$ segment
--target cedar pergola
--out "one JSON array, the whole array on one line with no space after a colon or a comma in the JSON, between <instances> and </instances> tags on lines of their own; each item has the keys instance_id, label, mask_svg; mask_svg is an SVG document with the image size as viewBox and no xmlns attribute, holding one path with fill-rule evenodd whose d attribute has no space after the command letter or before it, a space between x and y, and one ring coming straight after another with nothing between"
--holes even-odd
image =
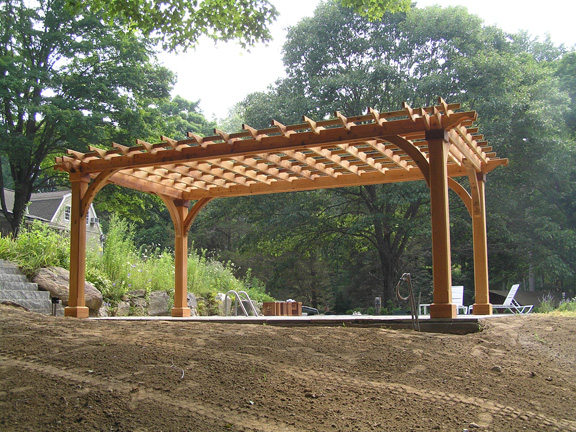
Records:
<instances>
[{"instance_id":1,"label":"cedar pergola","mask_svg":"<svg viewBox=\"0 0 576 432\"><path fill-rule=\"evenodd\" d=\"M485 175L500 165L507 165L507 159L498 158L473 125L478 115L474 111L458 112L461 104L448 104L440 98L436 106L413 109L404 102L402 110L383 113L370 109L366 115L347 117L337 111L333 119L316 122L304 116L302 124L285 125L273 120L270 128L258 130L243 124L243 132L230 134L215 129L215 136L203 137L191 133L185 141L161 137L162 142L153 144L138 140L135 146L129 147L114 143L110 151L93 147L86 153L68 150L67 155L56 159L55 168L69 173L72 191L69 305L65 309L65 316L88 317L84 291L85 277L86 229L85 219L89 206L100 189L110 183L160 196L169 211L175 228L175 292L172 316L183 317L191 315L187 303L187 241L189 229L198 212L214 198L219 198L422 180L429 186L431 203L433 270L433 302L430 308L430 318L456 318L456 305L451 303L451 268L448 189L454 190L463 201L472 217L475 278L475 295L474 314L493 314L489 299L485 197ZM469 191L453 178L468 177Z\"/></svg>"}]
</instances>

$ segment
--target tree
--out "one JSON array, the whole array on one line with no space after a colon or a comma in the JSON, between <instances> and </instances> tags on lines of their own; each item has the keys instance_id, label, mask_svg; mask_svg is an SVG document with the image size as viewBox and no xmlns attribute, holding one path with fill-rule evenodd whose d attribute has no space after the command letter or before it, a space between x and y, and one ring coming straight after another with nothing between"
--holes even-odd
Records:
<instances>
[{"instance_id":1,"label":"tree","mask_svg":"<svg viewBox=\"0 0 576 432\"><path fill-rule=\"evenodd\" d=\"M573 157L564 117L568 104L559 82L570 92L572 81L570 55L561 64L559 80L553 77L564 51L546 41L539 43L525 34L509 35L494 27L483 26L482 21L462 8L415 8L406 14L387 15L378 21L368 21L330 2L318 7L314 17L305 19L290 30L284 53L287 76L267 92L249 95L239 107L240 114L251 126L264 127L259 121L272 117L284 123L296 123L301 113L320 120L337 110L349 116L362 112L367 105L380 110L396 109L403 100L416 107L434 104L438 95L463 103L465 108L478 110L482 130L500 155L511 159L511 166L491 174L488 195L490 254L503 260L492 265L492 278L497 285L522 275L534 274L540 285L557 284L554 280L572 280L574 262L571 244L575 231L565 224L570 220L570 186L576 177L570 164ZM392 289L401 271L412 265L419 271L430 266L430 255L420 253L429 248L427 198L426 186L413 184L375 186L329 191L330 210L323 213L322 228L310 235L319 247L336 236L348 236L351 240L347 244L361 253L345 260L357 268L369 269L368 262L377 259L379 271L366 271L382 288L361 294L365 299L382 289L386 300L393 297ZM460 202L453 213L454 276L456 282L473 285L470 218ZM333 257L343 257L341 248L326 248ZM281 225L268 223L269 236ZM350 279L356 290L365 283Z\"/></svg>"},{"instance_id":2,"label":"tree","mask_svg":"<svg viewBox=\"0 0 576 432\"><path fill-rule=\"evenodd\" d=\"M71 15L64 6L64 0L41 0L33 7L28 7L27 2L14 0L0 2L0 97L2 104L0 115L0 183L2 212L11 225L13 233L17 233L32 191L43 186L46 179L42 175L47 158L61 153L67 148L84 150L87 144L108 144L113 139L127 135L142 109L167 98L174 78L170 71L153 63L152 48L149 42L125 32L119 27L106 25L98 15L87 13ZM15 201L12 209L8 208L3 192L5 179L10 179L15 191Z\"/></svg>"},{"instance_id":3,"label":"tree","mask_svg":"<svg viewBox=\"0 0 576 432\"><path fill-rule=\"evenodd\" d=\"M439 8L420 13L414 11L409 14L388 14L379 21L369 21L334 3L326 3L318 8L314 17L303 20L290 30L284 50L284 57L288 78L282 81L265 96L250 95L241 107L249 125L257 120L252 116L262 114L262 110L253 105L253 101L267 100L266 112L280 115L292 111L292 116L286 115L291 121L295 112L322 119L337 110L350 115L363 112L367 106L383 111L397 108L401 100L411 103L433 103L438 94L452 94L450 74L437 73L439 63L449 67L462 50L450 49L455 43L445 42L449 47L440 51L441 43L448 39L445 33L463 33L470 24L463 9L452 9L442 13L444 33L432 35L428 41L422 41L428 29L422 29L431 17L437 18ZM332 241L336 237L348 237L356 250L367 251L355 257L379 262L367 272L365 281L360 282L355 276L356 284L371 286L363 297L384 296L384 302L394 299L394 287L403 265L402 258L410 243L423 226L429 230L429 221L427 209L428 194L425 185L375 185L327 191L330 210L324 212L321 237L317 232L315 237ZM426 63L425 57L438 50L433 64ZM478 28L481 21L477 19L471 22ZM356 261L356 265L367 266Z\"/></svg>"},{"instance_id":4,"label":"tree","mask_svg":"<svg viewBox=\"0 0 576 432\"><path fill-rule=\"evenodd\" d=\"M155 39L162 44L164 49L172 50L189 48L196 45L200 36L205 35L215 40L227 41L236 40L244 47L249 46L261 41L265 42L270 40L271 36L267 26L275 20L278 14L276 9L268 0L205 0L201 1L177 0L92 0L88 2L81 2L77 0L67 0L69 7L76 12L87 6L94 12L101 12L111 21L120 19L131 28L140 31L145 37ZM342 5L356 9L357 13L376 19L380 18L385 11L407 10L410 4L410 0L381 0L377 2L364 0L342 0Z\"/></svg>"}]
</instances>

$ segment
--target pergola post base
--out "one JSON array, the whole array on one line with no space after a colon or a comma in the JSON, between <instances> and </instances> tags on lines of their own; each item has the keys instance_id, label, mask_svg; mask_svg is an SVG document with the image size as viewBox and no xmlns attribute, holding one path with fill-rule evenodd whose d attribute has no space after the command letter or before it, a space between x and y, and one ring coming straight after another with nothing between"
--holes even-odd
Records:
<instances>
[{"instance_id":1,"label":"pergola post base","mask_svg":"<svg viewBox=\"0 0 576 432\"><path fill-rule=\"evenodd\" d=\"M191 309L188 307L173 307L171 311L171 316L174 317L190 317L191 315Z\"/></svg>"},{"instance_id":2,"label":"pergola post base","mask_svg":"<svg viewBox=\"0 0 576 432\"><path fill-rule=\"evenodd\" d=\"M473 306L473 314L476 315L492 315L493 311L492 304L488 303L486 304L479 303L475 303Z\"/></svg>"},{"instance_id":3,"label":"pergola post base","mask_svg":"<svg viewBox=\"0 0 576 432\"><path fill-rule=\"evenodd\" d=\"M457 317L457 305L449 303L442 304L438 304L432 303L430 306L430 318L434 319L435 318L448 318L452 319Z\"/></svg>"},{"instance_id":4,"label":"pergola post base","mask_svg":"<svg viewBox=\"0 0 576 432\"><path fill-rule=\"evenodd\" d=\"M88 318L89 316L89 308L85 306L67 306L64 310L64 316L69 317L84 318Z\"/></svg>"}]
</instances>

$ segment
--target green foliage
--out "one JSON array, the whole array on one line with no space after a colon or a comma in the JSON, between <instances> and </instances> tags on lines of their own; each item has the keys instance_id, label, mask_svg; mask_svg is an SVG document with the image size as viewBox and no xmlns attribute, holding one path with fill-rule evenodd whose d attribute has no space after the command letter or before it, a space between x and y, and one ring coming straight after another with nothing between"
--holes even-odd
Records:
<instances>
[{"instance_id":1,"label":"green foliage","mask_svg":"<svg viewBox=\"0 0 576 432\"><path fill-rule=\"evenodd\" d=\"M113 214L102 254L94 250L87 254L87 264L86 279L96 285L101 290L106 302L117 303L127 292L135 290L143 290L149 293L153 291L174 291L174 256L171 250L152 245L136 248L134 240L135 233L132 224ZM273 300L265 291L264 284L252 277L249 270L242 280L234 276L235 266L230 262L224 264L212 259L208 259L205 253L201 254L191 250L188 259L188 290L206 301L218 293L224 293L230 290L247 291L252 299L260 302ZM210 309L209 305L204 307Z\"/></svg>"},{"instance_id":2,"label":"green foliage","mask_svg":"<svg viewBox=\"0 0 576 432\"><path fill-rule=\"evenodd\" d=\"M231 262L222 263L216 260L207 258L205 251L199 253L193 250L189 253L188 260L188 290L204 298L208 298L217 293L225 293L231 290L238 292L243 291L247 292L252 300L259 302L268 301L273 301L273 298L265 292L265 286L259 281L251 276L251 272L249 269L244 278L238 279L235 275L236 270L235 265Z\"/></svg>"},{"instance_id":3,"label":"green foliage","mask_svg":"<svg viewBox=\"0 0 576 432\"><path fill-rule=\"evenodd\" d=\"M342 0L341 2L342 6L353 8L356 13L366 17L370 20L377 20L382 18L385 13L405 12L410 9L411 0Z\"/></svg>"},{"instance_id":4,"label":"green foliage","mask_svg":"<svg viewBox=\"0 0 576 432\"><path fill-rule=\"evenodd\" d=\"M109 21L124 22L129 29L140 32L152 40L161 44L165 50L184 50L196 46L202 34L216 41L237 40L243 48L259 42L267 42L272 38L267 26L277 19L278 11L268 0L245 0L240 2L231 0L204 0L200 2L183 0L93 0L86 2L75 0L67 0L68 9L77 13L82 12L87 7L93 12L101 12ZM344 6L352 8L358 13L372 19L379 19L387 11L406 11L410 5L410 0L341 0Z\"/></svg>"},{"instance_id":5,"label":"green foliage","mask_svg":"<svg viewBox=\"0 0 576 432\"><path fill-rule=\"evenodd\" d=\"M549 313L555 310L556 308L555 304L554 297L548 294L543 298L540 301L540 305L536 308L535 312L542 313Z\"/></svg>"},{"instance_id":6,"label":"green foliage","mask_svg":"<svg viewBox=\"0 0 576 432\"><path fill-rule=\"evenodd\" d=\"M268 41L271 37L267 26L277 18L277 10L266 0L248 0L239 2L230 0L204 0L200 2L183 0L90 0L87 4L91 10L104 13L111 22L117 20L127 23L128 28L141 33L155 41L161 43L164 49L176 50L177 48L186 49L196 45L200 36L205 35L215 40L227 41L236 40L244 47L263 41ZM80 11L86 6L86 2L75 0L66 0L72 10Z\"/></svg>"},{"instance_id":7,"label":"green foliage","mask_svg":"<svg viewBox=\"0 0 576 432\"><path fill-rule=\"evenodd\" d=\"M414 107L435 104L438 96L478 112L480 130L500 156L509 158L509 166L490 173L486 193L491 286L507 285L512 280L533 280L538 284L534 289L561 291L576 284L576 194L576 155L574 143L574 55L546 40L540 42L523 33L510 36L498 28L486 26L463 7L412 8L408 13L386 14L374 22L340 7L337 1L320 4L314 15L290 29L283 53L287 76L266 92L248 95L235 112L248 124L260 127L259 121L273 117L286 124L299 122L299 114L322 120L336 111L355 116L369 106L382 111L397 109L404 100ZM251 211L249 230L239 235L242 250L257 250L254 259L266 264L265 274L270 275L270 266L281 276L274 280L273 293L300 285L310 293L311 286L298 280L304 271L285 271L293 261L300 262L317 255L315 273L322 274L325 284L315 284L341 312L370 304L375 294L384 291L383 301L393 297L391 288L401 270L418 274L420 291L426 293L432 286L428 192L423 184L371 186L313 193L301 199L291 194L279 199L276 207L270 198L262 210ZM451 203L452 260L458 282L472 288L474 284L471 218L459 198L455 196ZM237 212L227 206L225 216L247 214L241 205ZM302 278L314 281L312 271ZM250 261L246 264L259 271L258 265ZM466 178L457 180L469 189Z\"/></svg>"},{"instance_id":8,"label":"green foliage","mask_svg":"<svg viewBox=\"0 0 576 432\"><path fill-rule=\"evenodd\" d=\"M540 307L536 308L536 312L541 313L549 313L570 314L574 314L576 311L576 297L569 299L560 301L557 307L554 298L550 295L546 295L541 301Z\"/></svg>"},{"instance_id":9,"label":"green foliage","mask_svg":"<svg viewBox=\"0 0 576 432\"><path fill-rule=\"evenodd\" d=\"M155 63L152 43L115 25L106 25L99 15L84 10L76 16L65 7L65 0L41 0L32 4L13 0L2 2L0 9L0 91L0 169L0 180L12 184L16 193L13 209L5 208L3 199L2 211L16 234L32 192L37 188L54 186L55 181L52 170L46 169L47 162L68 149L85 150L89 144L102 144L134 137L143 115L168 98L175 77L171 72Z\"/></svg>"},{"instance_id":10,"label":"green foliage","mask_svg":"<svg viewBox=\"0 0 576 432\"><path fill-rule=\"evenodd\" d=\"M557 309L560 312L576 312L576 297L574 298L562 301L559 305Z\"/></svg>"},{"instance_id":11,"label":"green foliage","mask_svg":"<svg viewBox=\"0 0 576 432\"><path fill-rule=\"evenodd\" d=\"M51 229L44 223L35 220L31 225L24 227L21 231L19 236L15 238L11 236L0 236L0 258L18 263L19 266L26 275L31 279L36 274L39 269L45 267L58 266L67 268L69 265L69 237L64 233Z\"/></svg>"}]
</instances>

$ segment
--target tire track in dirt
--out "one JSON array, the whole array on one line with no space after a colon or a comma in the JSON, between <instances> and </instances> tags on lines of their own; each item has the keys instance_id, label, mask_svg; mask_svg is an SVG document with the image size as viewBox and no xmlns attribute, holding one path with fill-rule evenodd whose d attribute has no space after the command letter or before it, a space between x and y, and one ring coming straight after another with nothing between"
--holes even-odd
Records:
<instances>
[{"instance_id":1,"label":"tire track in dirt","mask_svg":"<svg viewBox=\"0 0 576 432\"><path fill-rule=\"evenodd\" d=\"M576 421L565 419L558 419L530 411L526 411L494 402L486 399L454 393L449 393L436 390L419 389L405 384L358 379L348 374L345 379L340 375L328 372L321 372L311 369L304 370L300 368L284 368L282 372L296 379L300 379L304 376L311 380L318 378L325 382L332 382L344 387L365 389L371 388L400 396L415 396L432 403L471 406L476 407L480 413L480 416L488 414L518 421L533 421L548 427L553 427L559 431L576 431Z\"/></svg>"},{"instance_id":2,"label":"tire track in dirt","mask_svg":"<svg viewBox=\"0 0 576 432\"><path fill-rule=\"evenodd\" d=\"M253 418L242 413L233 413L223 410L216 406L172 398L163 392L148 388L144 388L140 385L126 384L116 381L111 381L94 376L87 376L85 371L59 368L51 365L37 362L32 359L21 359L13 358L5 353L0 353L0 361L3 367L11 367L29 370L38 373L51 376L59 380L65 380L73 383L93 386L102 390L113 390L125 393L131 399L131 403L135 405L142 401L150 402L156 404L163 404L220 422L232 425L246 431L269 432L296 432L300 429L276 421Z\"/></svg>"},{"instance_id":3,"label":"tire track in dirt","mask_svg":"<svg viewBox=\"0 0 576 432\"><path fill-rule=\"evenodd\" d=\"M359 388L366 388L370 387L401 396L409 395L419 397L424 400L434 403L451 404L459 404L467 407L474 406L479 410L479 417L488 417L487 423L491 423L490 416L498 416L512 420L533 421L548 427L553 427L560 431L576 431L576 421L555 418L538 413L496 403L491 400L454 393L449 393L436 390L426 390L399 383L363 380L346 375L346 384L342 383L343 379L341 375L324 371L320 372L313 369L287 368L280 363L275 362L273 367L297 380L302 380L303 375L312 380L316 377L327 382L338 382L343 386ZM266 363L266 359L254 354L235 352L236 361L242 361L252 364ZM182 350L182 345L168 341L158 341L155 345L174 350ZM205 347L203 351L212 351Z\"/></svg>"}]
</instances>

